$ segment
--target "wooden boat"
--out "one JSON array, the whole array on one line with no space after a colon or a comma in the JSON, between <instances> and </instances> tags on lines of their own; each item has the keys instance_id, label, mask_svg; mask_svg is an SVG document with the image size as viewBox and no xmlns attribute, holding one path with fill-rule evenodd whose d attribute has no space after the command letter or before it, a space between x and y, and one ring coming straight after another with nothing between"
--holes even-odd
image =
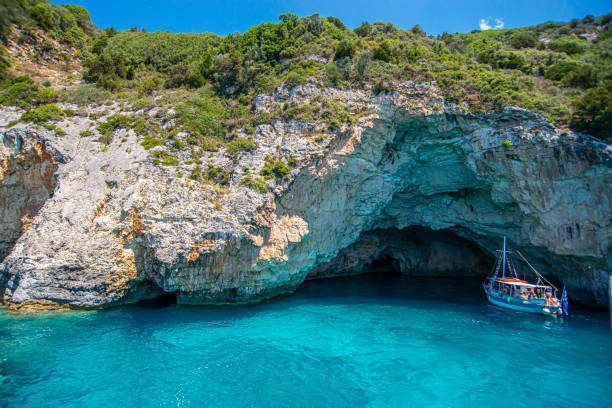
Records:
<instances>
[{"instance_id":1,"label":"wooden boat","mask_svg":"<svg viewBox=\"0 0 612 408\"><path fill-rule=\"evenodd\" d=\"M517 251L517 253L537 277L536 283L530 283L524 279L520 279L510 256L511 252L506 249L506 237L504 237L503 250L498 250L499 254L491 275L487 277L483 285L488 301L494 305L517 311L557 316L567 314L568 304L567 294L564 287L561 302L557 297L557 288L549 282Z\"/></svg>"}]
</instances>

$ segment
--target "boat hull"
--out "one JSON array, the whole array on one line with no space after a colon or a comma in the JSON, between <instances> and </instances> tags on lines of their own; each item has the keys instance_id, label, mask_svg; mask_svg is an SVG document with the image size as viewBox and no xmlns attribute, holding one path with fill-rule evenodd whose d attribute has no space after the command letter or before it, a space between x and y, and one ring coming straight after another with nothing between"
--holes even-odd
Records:
<instances>
[{"instance_id":1,"label":"boat hull","mask_svg":"<svg viewBox=\"0 0 612 408\"><path fill-rule=\"evenodd\" d=\"M517 311L549 315L562 315L561 307L549 306L542 304L535 304L528 301L511 297L500 297L491 295L487 295L489 302L497 306Z\"/></svg>"}]
</instances>

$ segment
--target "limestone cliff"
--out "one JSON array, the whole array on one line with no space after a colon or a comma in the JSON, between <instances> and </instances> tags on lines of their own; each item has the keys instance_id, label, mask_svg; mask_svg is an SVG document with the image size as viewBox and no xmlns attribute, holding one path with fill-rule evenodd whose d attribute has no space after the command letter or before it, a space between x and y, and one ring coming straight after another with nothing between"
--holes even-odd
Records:
<instances>
[{"instance_id":1,"label":"limestone cliff","mask_svg":"<svg viewBox=\"0 0 612 408\"><path fill-rule=\"evenodd\" d=\"M316 124L280 120L258 126L254 135L259 148L239 158L244 170L235 172L227 190L181 177L188 164L170 168L154 164L132 131L125 131L104 151L96 141L78 136L80 118L73 119L66 136L19 127L4 133L0 159L2 166L0 208L4 253L16 242L0 267L5 302L16 307L45 305L106 306L174 292L182 303L211 303L253 301L297 288L308 276L317 278L355 272L380 258L391 259L402 273L444 275L455 273L483 274L489 258L504 235L551 278L566 285L573 299L589 304L607 305L608 276L612 270L610 255L612 180L612 147L589 137L557 129L539 115L511 107L498 114L474 115L464 106L445 103L434 84L405 83L386 93L375 95L368 91L347 91L303 86L289 90L280 88L272 95L260 95L255 102L258 112L269 110L274 104L295 101L306 103L319 94L347 105L356 122L321 140ZM272 191L264 194L240 183L252 172L260 172L269 154L295 158L298 165L287 178L274 181ZM207 158L211 165L231 168L233 160L219 152ZM17 152L14 139L34 150Z\"/></svg>"},{"instance_id":2,"label":"limestone cliff","mask_svg":"<svg viewBox=\"0 0 612 408\"><path fill-rule=\"evenodd\" d=\"M56 181L54 176L59 164L64 162L63 156L53 149L47 149L46 142L35 134L27 131L21 134L15 131L7 131L2 136L2 144L0 144L0 218L2 222L0 226L0 259L6 257L21 234L30 227L32 221L43 204L54 192L56 185Z\"/></svg>"}]
</instances>

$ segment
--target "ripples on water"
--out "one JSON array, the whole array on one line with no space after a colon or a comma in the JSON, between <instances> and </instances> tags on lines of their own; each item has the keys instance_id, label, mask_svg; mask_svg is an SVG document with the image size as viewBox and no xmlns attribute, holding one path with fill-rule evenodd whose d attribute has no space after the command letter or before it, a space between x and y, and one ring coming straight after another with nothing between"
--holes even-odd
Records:
<instances>
[{"instance_id":1,"label":"ripples on water","mask_svg":"<svg viewBox=\"0 0 612 408\"><path fill-rule=\"evenodd\" d=\"M15 315L0 311L0 406L29 407L59 406L68 407L213 407L278 406L296 407L461 407L505 406L612 407L612 340L606 312L574 306L570 318L556 318L512 312L487 304L476 280L426 279L385 275L334 279L304 283L297 293L252 306L226 307L203 307L136 305L101 311L58 314Z\"/></svg>"}]
</instances>

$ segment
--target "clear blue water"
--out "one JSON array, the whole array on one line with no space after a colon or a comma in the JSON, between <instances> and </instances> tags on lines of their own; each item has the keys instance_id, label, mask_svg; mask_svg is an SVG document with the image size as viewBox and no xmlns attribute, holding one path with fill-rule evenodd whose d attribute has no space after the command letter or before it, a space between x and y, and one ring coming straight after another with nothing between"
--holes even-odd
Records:
<instances>
[{"instance_id":1,"label":"clear blue water","mask_svg":"<svg viewBox=\"0 0 612 408\"><path fill-rule=\"evenodd\" d=\"M174 305L134 305L104 311L19 315L0 312L0 406L17 407L283 407L470 407L491 406L536 407L612 407L612 338L606 312L573 306L574 315L562 319L507 311L487 304L475 281L448 279L418 279L395 276L366 276L305 283L296 293L251 306L227 307L189 307Z\"/></svg>"}]
</instances>

